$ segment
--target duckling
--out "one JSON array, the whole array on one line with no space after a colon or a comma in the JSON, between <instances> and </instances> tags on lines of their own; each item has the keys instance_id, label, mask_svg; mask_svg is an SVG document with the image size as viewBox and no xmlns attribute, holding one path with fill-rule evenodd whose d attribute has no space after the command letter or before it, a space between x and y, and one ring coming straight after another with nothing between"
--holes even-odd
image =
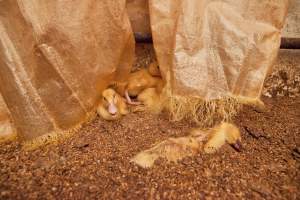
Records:
<instances>
[{"instance_id":1,"label":"duckling","mask_svg":"<svg viewBox=\"0 0 300 200\"><path fill-rule=\"evenodd\" d=\"M157 62L158 61L153 61L155 62L150 63L148 67L148 71L150 75L157 77L161 77L161 74L159 66Z\"/></svg>"},{"instance_id":2,"label":"duckling","mask_svg":"<svg viewBox=\"0 0 300 200\"><path fill-rule=\"evenodd\" d=\"M111 82L108 86L108 87L113 89L114 90L123 97L125 97L125 91L128 84L128 82L126 81L115 81Z\"/></svg>"},{"instance_id":3,"label":"duckling","mask_svg":"<svg viewBox=\"0 0 300 200\"><path fill-rule=\"evenodd\" d=\"M223 122L218 126L210 130L208 142L205 144L204 149L205 153L214 153L223 146L226 142L232 146L235 150L240 151L241 151L241 135L239 129L234 125L230 123Z\"/></svg>"},{"instance_id":4,"label":"duckling","mask_svg":"<svg viewBox=\"0 0 300 200\"><path fill-rule=\"evenodd\" d=\"M196 138L188 136L189 137L170 138L166 140L155 145L151 148L142 152L141 152L131 159L131 162L133 162L138 165L144 168L148 168L153 166L155 162L158 158L163 158L167 160L169 162L176 162L180 160L185 157L192 156L198 153L200 148L201 148L201 143L199 143L196 139Z\"/></svg>"},{"instance_id":5,"label":"duckling","mask_svg":"<svg viewBox=\"0 0 300 200\"><path fill-rule=\"evenodd\" d=\"M148 71L147 69L143 69L136 72L130 74L130 76L128 80L128 83L125 90L125 95L128 104L136 105L140 105L142 103L138 102L135 102L131 100L131 97L137 97L141 92L147 88L157 88L158 91L162 90L163 84L163 82L161 78L151 76Z\"/></svg>"},{"instance_id":6,"label":"duckling","mask_svg":"<svg viewBox=\"0 0 300 200\"><path fill-rule=\"evenodd\" d=\"M157 144L153 147L145 151L141 152L131 159L131 161L144 168L152 167L155 162L158 158L165 158L169 162L176 162L188 156L193 156L200 152L211 153L215 152L223 146L227 142L232 145L235 149L240 150L241 146L240 144L241 140L241 136L239 130L235 125L228 123L223 122L219 125L213 128L205 130L199 129L192 129L187 137L171 138Z\"/></svg>"},{"instance_id":7,"label":"duckling","mask_svg":"<svg viewBox=\"0 0 300 200\"><path fill-rule=\"evenodd\" d=\"M108 88L102 92L102 97L103 97L97 109L97 113L103 118L106 120L115 120L119 119L122 115L125 115L129 113L127 106L124 99L114 90L110 88Z\"/></svg>"},{"instance_id":8,"label":"duckling","mask_svg":"<svg viewBox=\"0 0 300 200\"><path fill-rule=\"evenodd\" d=\"M158 92L156 88L147 88L138 95L137 100L143 104L139 106L134 109L133 112L146 111L148 111L153 114L159 114L162 110L163 108L163 104L161 96Z\"/></svg>"},{"instance_id":9,"label":"duckling","mask_svg":"<svg viewBox=\"0 0 300 200\"><path fill-rule=\"evenodd\" d=\"M152 87L156 88L159 93L161 92L164 86L164 82L163 82L158 64L155 60L154 62L150 63L148 67L132 73L130 73L128 80L122 82L116 81L111 84L111 87L117 91L120 94L126 98L128 104L133 105L141 105L141 102L134 101L130 98L133 97L137 97L141 92L147 88L152 88Z\"/></svg>"}]
</instances>

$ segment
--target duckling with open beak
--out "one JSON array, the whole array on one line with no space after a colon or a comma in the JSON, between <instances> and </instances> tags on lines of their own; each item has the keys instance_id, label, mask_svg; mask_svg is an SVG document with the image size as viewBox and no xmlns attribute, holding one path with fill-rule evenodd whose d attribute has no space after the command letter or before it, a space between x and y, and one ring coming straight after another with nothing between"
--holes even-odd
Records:
<instances>
[{"instance_id":1,"label":"duckling with open beak","mask_svg":"<svg viewBox=\"0 0 300 200\"><path fill-rule=\"evenodd\" d=\"M125 90L125 96L128 104L135 105L139 105L142 103L140 102L136 102L131 99L131 97L136 97L147 88L156 88L159 90L161 90L163 83L162 79L158 77L154 77L150 75L147 69L143 69L136 72L130 74L130 76L128 80L128 83Z\"/></svg>"}]
</instances>

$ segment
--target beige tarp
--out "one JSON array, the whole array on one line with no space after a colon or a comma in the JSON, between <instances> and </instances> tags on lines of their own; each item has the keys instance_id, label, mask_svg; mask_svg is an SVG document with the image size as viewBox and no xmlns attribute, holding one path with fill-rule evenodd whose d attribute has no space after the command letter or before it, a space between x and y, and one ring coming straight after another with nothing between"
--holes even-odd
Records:
<instances>
[{"instance_id":1,"label":"beige tarp","mask_svg":"<svg viewBox=\"0 0 300 200\"><path fill-rule=\"evenodd\" d=\"M66 1L52 0L48 1L34 0L26 1L6 0L0 2L0 91L6 103L19 136L24 139L30 139L48 133L69 129L85 120L89 112L93 110L98 100L100 92L114 76L125 77L129 72L133 62L134 42L129 20L125 8L125 0L80 0Z\"/></svg>"},{"instance_id":2,"label":"beige tarp","mask_svg":"<svg viewBox=\"0 0 300 200\"><path fill-rule=\"evenodd\" d=\"M0 93L0 141L4 140L11 139L15 136L15 132L10 119L9 111L6 106L2 97Z\"/></svg>"},{"instance_id":3,"label":"beige tarp","mask_svg":"<svg viewBox=\"0 0 300 200\"><path fill-rule=\"evenodd\" d=\"M131 30L125 7L125 0L82 0L64 1L54 0L48 1L34 0L28 1L6 0L0 2L0 92L6 104L19 136L25 139L31 139L45 134L63 130L68 130L86 119L97 103L100 92L106 86L108 81L114 78L126 78L133 61L134 44ZM280 31L286 15L288 0L150 0L149 5L153 38L158 60L164 76L170 83L173 95L195 96L204 99L209 100L233 95L254 98L259 98L264 79L272 64L277 54L280 40Z\"/></svg>"},{"instance_id":4,"label":"beige tarp","mask_svg":"<svg viewBox=\"0 0 300 200\"><path fill-rule=\"evenodd\" d=\"M216 99L228 96L241 96L256 99L260 97L261 92L264 80L274 61L277 55L280 43L280 35L287 12L288 0L173 0L150 0L150 13L152 34L157 57L162 70L165 77L169 77L173 95L179 95L194 96L209 100Z\"/></svg>"},{"instance_id":5,"label":"beige tarp","mask_svg":"<svg viewBox=\"0 0 300 200\"><path fill-rule=\"evenodd\" d=\"M149 13L148 0L127 0L126 3L126 7L132 27L132 29L136 36L147 37L151 37L151 31L150 24Z\"/></svg>"}]
</instances>

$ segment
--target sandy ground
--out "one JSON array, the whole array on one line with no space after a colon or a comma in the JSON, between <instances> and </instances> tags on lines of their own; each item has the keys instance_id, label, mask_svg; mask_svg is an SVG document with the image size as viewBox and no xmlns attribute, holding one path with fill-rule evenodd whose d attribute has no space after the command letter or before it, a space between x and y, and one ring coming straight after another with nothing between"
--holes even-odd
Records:
<instances>
[{"instance_id":1,"label":"sandy ground","mask_svg":"<svg viewBox=\"0 0 300 200\"><path fill-rule=\"evenodd\" d=\"M300 98L280 97L266 98L262 99L266 104L266 110L262 111L246 106L234 120L242 132L244 150L239 153L232 149L229 145L225 145L220 151L212 155L200 154L194 157L189 157L177 163L167 163L163 160L159 160L152 169L142 169L129 161L135 154L150 147L155 143L171 136L184 136L194 124L187 122L170 122L165 114L154 116L144 113L131 114L116 122L105 122L98 117L90 123L85 125L71 138L57 145L49 145L33 151L22 151L19 142L12 142L0 144L0 199L186 199L300 199ZM138 53L139 58L136 67L148 62L151 58L142 56L143 52L148 55L152 52L146 49Z\"/></svg>"}]
</instances>

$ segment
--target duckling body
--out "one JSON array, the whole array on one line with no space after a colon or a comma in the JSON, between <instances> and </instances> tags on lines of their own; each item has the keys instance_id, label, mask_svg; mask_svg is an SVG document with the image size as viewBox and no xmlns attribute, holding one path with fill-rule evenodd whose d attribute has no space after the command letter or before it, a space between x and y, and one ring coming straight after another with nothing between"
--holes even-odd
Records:
<instances>
[{"instance_id":1,"label":"duckling body","mask_svg":"<svg viewBox=\"0 0 300 200\"><path fill-rule=\"evenodd\" d=\"M148 67L148 71L150 75L157 77L161 77L161 74L159 66L157 62L155 61L151 63L150 63Z\"/></svg>"},{"instance_id":2,"label":"duckling body","mask_svg":"<svg viewBox=\"0 0 300 200\"><path fill-rule=\"evenodd\" d=\"M163 80L159 77L154 77L150 75L147 69L143 69L136 72L130 74L130 76L128 80L124 94L127 100L128 105L129 104L135 105L139 105L142 103L140 102L136 102L132 101L131 97L138 97L138 95L142 93L145 89L150 88L156 88L159 92L162 90L163 86Z\"/></svg>"},{"instance_id":3,"label":"duckling body","mask_svg":"<svg viewBox=\"0 0 300 200\"><path fill-rule=\"evenodd\" d=\"M161 111L163 107L161 97L156 88L147 88L138 95L138 98L137 96L138 101L142 103L135 111L148 111L153 114L159 114Z\"/></svg>"},{"instance_id":4,"label":"duckling body","mask_svg":"<svg viewBox=\"0 0 300 200\"><path fill-rule=\"evenodd\" d=\"M151 76L148 71L147 69L143 69L136 72L130 74L130 76L128 80L127 89L129 96L136 96L142 92L144 90L148 88L155 88L159 86L162 82L161 78Z\"/></svg>"},{"instance_id":5,"label":"duckling body","mask_svg":"<svg viewBox=\"0 0 300 200\"><path fill-rule=\"evenodd\" d=\"M228 123L223 122L219 125L211 129L206 130L198 129L193 129L187 137L174 138L170 138L156 145L155 146L136 155L131 161L144 168L151 167L158 158L165 158L167 161L172 162L170 161L176 162L188 156L193 156L200 152L210 153L214 153L223 146L226 142L233 146L238 150L240 150L241 135L239 129L235 125Z\"/></svg>"},{"instance_id":6,"label":"duckling body","mask_svg":"<svg viewBox=\"0 0 300 200\"><path fill-rule=\"evenodd\" d=\"M132 100L132 98L138 97L138 95L142 93L145 90L149 88L156 88L157 92L160 94L164 86L164 83L161 77L160 71L157 62L153 62L146 68L141 69L138 71L131 73L130 74L128 80L123 82L114 82L112 85L115 90L120 94L126 98L128 104L135 105L141 105L142 102L137 102ZM146 95L141 95L144 96Z\"/></svg>"}]
</instances>

